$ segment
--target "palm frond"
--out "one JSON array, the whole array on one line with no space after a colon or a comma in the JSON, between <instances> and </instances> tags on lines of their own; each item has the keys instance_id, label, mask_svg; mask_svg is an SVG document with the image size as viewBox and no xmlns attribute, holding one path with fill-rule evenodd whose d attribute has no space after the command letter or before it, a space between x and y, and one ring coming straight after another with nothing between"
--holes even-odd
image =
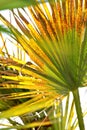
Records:
<instances>
[{"instance_id":1,"label":"palm frond","mask_svg":"<svg viewBox=\"0 0 87 130\"><path fill-rule=\"evenodd\" d=\"M74 107L74 102L76 108L79 126L81 130L84 129L84 125L83 120L78 89L80 87L86 87L87 81L86 79L87 75L87 44L86 36L87 34L87 1L83 0L82 1L78 0L77 1L73 0L72 1L68 0L63 1L53 1L51 4L49 1L46 3L38 4L35 6L30 6L25 9L25 8L14 10L12 12L14 18L17 25L16 28L14 25L1 15L0 16L1 20L11 31L10 37L17 42L18 46L17 47L21 46L30 58L32 62L25 62L16 58L12 56L8 58L1 58L0 62L2 66L9 68L8 70L12 69L12 70L16 71L16 75L14 76L8 74L6 69L3 75L1 72L1 81L0 88L4 90L5 89L10 88L7 90L14 90L14 92L11 91L8 95L4 94L1 98L3 102L3 96L6 95L7 101L12 100L13 104L11 108L1 112L0 115L1 118L8 118L19 115L20 116L24 114L31 113L38 111L42 109L48 109L53 106L54 101L58 98L58 99L62 99L70 92L72 92L74 97L74 101L71 106L72 110ZM65 127L66 121L66 113L63 118L63 114L57 121L58 127L55 126L55 130L57 128L61 129L61 127ZM70 110L70 114L68 118L71 122L74 113ZM66 129L75 129L70 122ZM61 123L60 124L59 119L64 120L64 125L60 127ZM60 111L61 103L58 103L58 111ZM66 110L68 107L68 98L66 104ZM18 105L13 101L18 100ZM66 112L67 114L67 109Z\"/></svg>"}]
</instances>

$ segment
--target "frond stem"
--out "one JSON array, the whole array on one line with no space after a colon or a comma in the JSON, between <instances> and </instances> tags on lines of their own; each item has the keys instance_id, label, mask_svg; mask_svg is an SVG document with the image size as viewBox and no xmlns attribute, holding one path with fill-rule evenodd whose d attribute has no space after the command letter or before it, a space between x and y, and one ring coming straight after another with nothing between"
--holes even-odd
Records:
<instances>
[{"instance_id":1,"label":"frond stem","mask_svg":"<svg viewBox=\"0 0 87 130\"><path fill-rule=\"evenodd\" d=\"M81 105L79 93L79 90L77 89L73 91L72 91L74 99L76 110L78 121L79 126L80 130L85 130L83 118Z\"/></svg>"}]
</instances>

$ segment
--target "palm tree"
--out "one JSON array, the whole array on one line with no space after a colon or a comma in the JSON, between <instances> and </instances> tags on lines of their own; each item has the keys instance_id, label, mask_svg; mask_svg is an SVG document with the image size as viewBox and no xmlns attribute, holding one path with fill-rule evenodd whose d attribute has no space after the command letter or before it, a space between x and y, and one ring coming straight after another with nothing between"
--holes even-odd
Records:
<instances>
[{"instance_id":1,"label":"palm tree","mask_svg":"<svg viewBox=\"0 0 87 130\"><path fill-rule=\"evenodd\" d=\"M0 68L1 72L0 73L1 77L0 82L1 95L0 108L1 113L0 114L0 118L6 118L12 125L8 129L14 128L19 129L38 129L45 130L43 129L51 130L55 129L56 130L75 130L79 124L79 130L85 130L84 124L83 117L87 112L82 113L79 91L79 87L86 87L87 83L86 76L87 78L87 66L86 62L87 54L87 42L86 38L87 32L87 2L84 0L67 0L63 1L59 0L53 0L52 2L48 1L41 4L37 1L38 4L36 5L25 8L13 10L11 12L17 25L17 28L2 15L0 15L1 20L9 29L11 33L9 33L11 44L15 43L15 45L17 48L17 56L14 54L10 55L6 46L5 40L3 35L1 33L1 38L3 42L3 46L0 53L0 62L1 66ZM11 116L12 117L16 117L14 116L19 116L23 122L23 126L16 121L12 120ZM22 56L23 52L29 56L31 60L27 63L25 57ZM71 105L69 105L70 100L69 97L71 91L73 98L71 102ZM6 50L3 52L3 48Z\"/></svg>"}]
</instances>

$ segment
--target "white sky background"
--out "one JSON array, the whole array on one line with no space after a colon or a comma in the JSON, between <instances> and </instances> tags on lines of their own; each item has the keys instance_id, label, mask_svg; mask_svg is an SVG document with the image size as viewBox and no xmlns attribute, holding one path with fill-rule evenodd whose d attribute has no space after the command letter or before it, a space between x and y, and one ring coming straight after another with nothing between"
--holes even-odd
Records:
<instances>
[{"instance_id":1,"label":"white sky background","mask_svg":"<svg viewBox=\"0 0 87 130\"><path fill-rule=\"evenodd\" d=\"M82 104L83 111L86 110L87 110L87 88L81 88L80 91L81 104ZM14 52L16 54L17 49L16 51L17 47L16 49L15 45L9 44L11 43L7 40L7 45L9 53L12 54ZM2 14L9 20L10 20L10 14L8 10L4 11L1 11ZM86 119L84 120L85 122L85 130L87 130L87 116L83 119ZM11 18L12 25L13 23L16 27L17 25L15 23L13 18L11 16L12 20ZM8 125L8 122L4 119L5 120L1 120L0 123L7 123ZM26 60L29 61L30 60L28 56L26 54ZM2 42L0 40L0 48L2 46ZM18 117L17 120L21 123L22 123ZM6 39L10 38L6 35L5 34ZM0 129L2 129L2 126L0 126ZM79 130L79 129L80 128L76 129ZM1 24L1 23L0 22L0 24ZM13 129L12 128L12 130L13 130Z\"/></svg>"}]
</instances>

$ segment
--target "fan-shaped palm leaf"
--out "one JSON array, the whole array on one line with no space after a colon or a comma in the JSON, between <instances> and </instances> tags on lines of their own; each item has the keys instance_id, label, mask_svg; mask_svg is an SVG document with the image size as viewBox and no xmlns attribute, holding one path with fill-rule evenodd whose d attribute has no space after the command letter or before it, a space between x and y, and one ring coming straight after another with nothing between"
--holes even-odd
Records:
<instances>
[{"instance_id":1,"label":"fan-shaped palm leaf","mask_svg":"<svg viewBox=\"0 0 87 130\"><path fill-rule=\"evenodd\" d=\"M47 3L39 4L35 6L28 7L26 12L26 9L21 9L23 10L17 9L17 15L13 9L12 13L19 28L18 29L15 27L2 16L0 16L3 23L9 27L13 33L12 37L16 42L22 46L25 51L30 57L33 62L33 65L29 63L25 63L20 61L15 58L8 58L8 60L3 58L1 62L3 65L16 70L21 73L21 76L19 75L15 77L3 75L0 77L4 80L7 82L2 82L3 87L16 88L25 88L33 91L32 98L28 101L11 109L1 113L0 117L7 117L19 115L29 112L31 112L52 106L54 101L61 95L66 96L70 91L73 93L77 114L80 130L84 130L84 125L83 121L81 108L80 104L78 88L81 87L85 87L87 83L86 79L87 69L86 59L87 57L87 42L86 38L87 32L87 3L85 0L79 1L81 0L76 0L55 1L51 3ZM31 91L27 93L21 93L23 95L22 98L19 92L16 94L15 98L13 93L7 98L16 99L23 98L27 96L31 95ZM38 94L39 94L37 97L37 90L39 91ZM23 110L25 106L25 112ZM26 19L25 14L27 17Z\"/></svg>"}]
</instances>

